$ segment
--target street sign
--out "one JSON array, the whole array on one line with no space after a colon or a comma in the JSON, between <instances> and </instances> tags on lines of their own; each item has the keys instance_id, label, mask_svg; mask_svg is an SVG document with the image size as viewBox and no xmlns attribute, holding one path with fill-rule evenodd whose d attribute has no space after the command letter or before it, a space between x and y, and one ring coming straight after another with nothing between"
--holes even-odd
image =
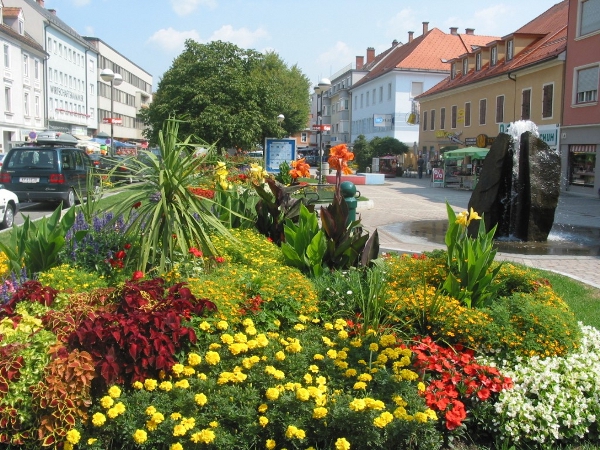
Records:
<instances>
[{"instance_id":1,"label":"street sign","mask_svg":"<svg viewBox=\"0 0 600 450\"><path fill-rule=\"evenodd\" d=\"M106 124L122 124L122 118L103 118L103 123Z\"/></svg>"},{"instance_id":2,"label":"street sign","mask_svg":"<svg viewBox=\"0 0 600 450\"><path fill-rule=\"evenodd\" d=\"M312 126L312 130L317 131L330 131L331 129L331 125L329 124L320 124L322 125L317 124L313 124Z\"/></svg>"}]
</instances>

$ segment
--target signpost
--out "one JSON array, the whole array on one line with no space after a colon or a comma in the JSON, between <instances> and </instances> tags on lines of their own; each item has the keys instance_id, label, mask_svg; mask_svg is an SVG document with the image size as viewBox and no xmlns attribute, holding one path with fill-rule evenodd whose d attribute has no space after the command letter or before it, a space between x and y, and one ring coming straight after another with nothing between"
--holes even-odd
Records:
<instances>
[{"instance_id":1,"label":"signpost","mask_svg":"<svg viewBox=\"0 0 600 450\"><path fill-rule=\"evenodd\" d=\"M282 139L266 138L265 143L265 166L267 171L277 173L280 171L279 167L281 163L286 162L291 166L291 162L295 160L297 155L296 148L296 140L287 138Z\"/></svg>"},{"instance_id":2,"label":"signpost","mask_svg":"<svg viewBox=\"0 0 600 450\"><path fill-rule=\"evenodd\" d=\"M442 168L433 168L432 171L432 182L435 184L439 184L443 185L444 181L444 169Z\"/></svg>"}]
</instances>

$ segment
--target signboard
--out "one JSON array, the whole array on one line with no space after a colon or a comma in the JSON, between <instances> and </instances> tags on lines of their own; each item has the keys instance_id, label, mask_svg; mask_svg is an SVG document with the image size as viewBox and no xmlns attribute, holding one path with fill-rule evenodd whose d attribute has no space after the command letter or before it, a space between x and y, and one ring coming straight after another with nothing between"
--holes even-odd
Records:
<instances>
[{"instance_id":1,"label":"signboard","mask_svg":"<svg viewBox=\"0 0 600 450\"><path fill-rule=\"evenodd\" d=\"M279 173L279 167L281 163L286 162L291 166L291 162L295 160L297 155L296 148L296 139L283 139L267 138L265 141L265 162L266 170L269 172Z\"/></svg>"},{"instance_id":2,"label":"signboard","mask_svg":"<svg viewBox=\"0 0 600 450\"><path fill-rule=\"evenodd\" d=\"M390 114L374 114L373 117L373 126L376 127L384 127L391 126L392 124L392 115Z\"/></svg>"},{"instance_id":3,"label":"signboard","mask_svg":"<svg viewBox=\"0 0 600 450\"><path fill-rule=\"evenodd\" d=\"M317 131L330 131L331 129L331 125L329 124L320 124L322 125L317 124L313 124L312 126L312 130Z\"/></svg>"},{"instance_id":4,"label":"signboard","mask_svg":"<svg viewBox=\"0 0 600 450\"><path fill-rule=\"evenodd\" d=\"M443 184L444 180L444 169L442 168L432 168L432 180L434 184L436 183Z\"/></svg>"},{"instance_id":5,"label":"signboard","mask_svg":"<svg viewBox=\"0 0 600 450\"><path fill-rule=\"evenodd\" d=\"M541 125L543 126L538 126L539 138L551 147L555 149L558 144L558 137L559 129L557 125ZM503 133L510 134L510 129L511 123L499 123L499 133Z\"/></svg>"},{"instance_id":6,"label":"signboard","mask_svg":"<svg viewBox=\"0 0 600 450\"><path fill-rule=\"evenodd\" d=\"M122 118L103 118L103 123L106 124L122 124Z\"/></svg>"}]
</instances>

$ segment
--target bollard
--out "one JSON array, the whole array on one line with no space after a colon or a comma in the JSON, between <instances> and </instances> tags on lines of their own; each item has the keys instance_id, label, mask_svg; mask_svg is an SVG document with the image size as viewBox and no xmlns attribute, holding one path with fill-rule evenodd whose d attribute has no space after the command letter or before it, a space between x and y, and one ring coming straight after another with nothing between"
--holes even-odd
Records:
<instances>
[{"instance_id":1,"label":"bollard","mask_svg":"<svg viewBox=\"0 0 600 450\"><path fill-rule=\"evenodd\" d=\"M346 225L348 226L351 223L356 220L356 213L357 203L356 194L357 192L356 187L353 182L348 181L344 181L340 183L340 192L346 203L348 207L349 212Z\"/></svg>"}]
</instances>

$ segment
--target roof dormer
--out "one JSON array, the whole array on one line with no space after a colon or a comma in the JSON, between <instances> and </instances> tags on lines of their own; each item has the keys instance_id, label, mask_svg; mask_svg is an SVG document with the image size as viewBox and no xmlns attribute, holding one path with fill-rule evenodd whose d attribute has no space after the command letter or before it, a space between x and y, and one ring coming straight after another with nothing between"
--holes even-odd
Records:
<instances>
[{"instance_id":1,"label":"roof dormer","mask_svg":"<svg viewBox=\"0 0 600 450\"><path fill-rule=\"evenodd\" d=\"M24 16L22 8L16 7L2 7L2 17L3 23L21 35L25 35L24 22Z\"/></svg>"}]
</instances>

